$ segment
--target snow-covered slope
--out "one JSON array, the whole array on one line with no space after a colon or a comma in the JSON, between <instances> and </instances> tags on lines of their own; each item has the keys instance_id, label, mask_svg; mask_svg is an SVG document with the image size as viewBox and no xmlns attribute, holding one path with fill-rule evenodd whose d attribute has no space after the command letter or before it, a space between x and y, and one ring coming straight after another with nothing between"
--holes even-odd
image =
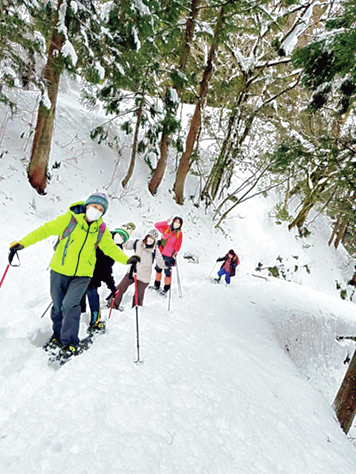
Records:
<instances>
[{"instance_id":1,"label":"snow-covered slope","mask_svg":"<svg viewBox=\"0 0 356 474\"><path fill-rule=\"evenodd\" d=\"M57 371L47 366L47 357L40 347L52 332L49 315L41 316L50 302L48 264L52 254L53 241L48 239L20 252L21 267L10 269L0 290L1 319L0 328L0 473L53 474L184 474L353 474L356 469L356 453L352 441L344 435L335 419L331 404L346 370L343 360L354 350L353 343L342 345L335 341L335 334L355 334L355 305L351 302L341 300L334 281L345 286L353 268L345 251L327 248L328 228L326 219L317 219L311 228L313 234L306 240L301 240L268 217L278 197L257 198L238 206L225 225L225 234L214 229L209 216L189 203L182 208L175 204L169 191L173 175L168 169L166 182L155 199L146 191L147 168L139 162L129 191L122 192L119 184L126 170L129 149L124 148L124 158L114 166L115 151L90 143L85 134L104 117L100 112L89 113L80 107L78 89L69 83L62 86L51 162L63 162L55 171L46 196L40 197L27 184L23 158L29 154L25 136L20 140L23 123L17 120L8 124L1 149L0 170L1 229L0 238L0 278L6 267L8 244L62 212L73 202L110 183L114 170L120 178L106 189L113 198L106 220L110 228L132 220L138 225L133 237L139 238L158 221L179 213L184 219L184 242L178 264L184 298L178 298L176 271L173 275L171 311L167 312L167 301L151 291L146 292L145 306L139 311L142 365L134 364L136 353L135 310L130 308L132 290L128 291L123 301L125 312L114 312L107 324L107 334L99 337L90 350ZM231 286L214 285L209 277L219 268L214 261L233 247L242 260ZM288 282L254 271L258 261L271 267L282 260ZM113 270L118 282L126 269L117 263ZM89 315L82 315L81 336L85 336ZM182 257L192 253L200 262L195 265ZM109 293L102 287L103 298Z\"/></svg>"}]
</instances>

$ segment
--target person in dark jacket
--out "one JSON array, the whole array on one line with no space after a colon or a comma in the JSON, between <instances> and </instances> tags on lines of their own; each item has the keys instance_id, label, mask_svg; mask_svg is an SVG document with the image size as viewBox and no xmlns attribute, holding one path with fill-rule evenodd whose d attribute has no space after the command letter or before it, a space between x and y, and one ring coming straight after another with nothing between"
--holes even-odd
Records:
<instances>
[{"instance_id":1,"label":"person in dark jacket","mask_svg":"<svg viewBox=\"0 0 356 474\"><path fill-rule=\"evenodd\" d=\"M99 299L98 289L104 282L110 291L110 293L106 300L109 300L115 295L116 287L113 275L113 266L115 262L112 258L106 255L97 247L96 254L96 263L92 279L91 279L86 292L81 301L81 311L86 312L86 297L87 295L91 314L90 324L88 330L89 333L96 332L105 332L105 323L101 320L100 297ZM112 237L117 246L122 250L123 245L129 238L136 227L135 224L130 222L111 232Z\"/></svg>"},{"instance_id":2,"label":"person in dark jacket","mask_svg":"<svg viewBox=\"0 0 356 474\"><path fill-rule=\"evenodd\" d=\"M229 285L231 281L231 277L235 276L236 272L236 266L240 264L239 258L232 248L224 257L216 259L217 263L221 261L223 262L219 271L218 272L218 278L213 279L219 284L221 279L225 275L225 280L227 285Z\"/></svg>"}]
</instances>

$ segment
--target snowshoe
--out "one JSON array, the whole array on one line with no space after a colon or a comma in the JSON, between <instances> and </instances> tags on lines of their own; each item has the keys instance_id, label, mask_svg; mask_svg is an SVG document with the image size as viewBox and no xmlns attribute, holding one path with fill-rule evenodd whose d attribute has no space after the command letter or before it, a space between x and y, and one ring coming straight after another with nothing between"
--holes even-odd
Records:
<instances>
[{"instance_id":1,"label":"snowshoe","mask_svg":"<svg viewBox=\"0 0 356 474\"><path fill-rule=\"evenodd\" d=\"M49 354L50 355L57 355L59 352L62 346L62 345L59 339L53 334L49 340L42 346L43 350Z\"/></svg>"},{"instance_id":2,"label":"snowshoe","mask_svg":"<svg viewBox=\"0 0 356 474\"><path fill-rule=\"evenodd\" d=\"M87 333L92 334L96 333L101 334L105 334L106 332L106 322L104 321L99 320L94 324L89 326L87 330Z\"/></svg>"},{"instance_id":3,"label":"snowshoe","mask_svg":"<svg viewBox=\"0 0 356 474\"><path fill-rule=\"evenodd\" d=\"M92 335L91 335L79 342L79 344L69 344L62 346L58 354L49 358L48 364L51 365L60 367L69 361L73 358L81 354L90 348L94 341Z\"/></svg>"}]
</instances>

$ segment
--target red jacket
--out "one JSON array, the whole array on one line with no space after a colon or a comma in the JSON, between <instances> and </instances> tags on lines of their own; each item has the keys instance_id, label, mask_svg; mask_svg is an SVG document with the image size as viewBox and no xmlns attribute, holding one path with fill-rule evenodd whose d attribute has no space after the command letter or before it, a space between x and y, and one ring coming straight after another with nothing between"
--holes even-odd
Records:
<instances>
[{"instance_id":1,"label":"red jacket","mask_svg":"<svg viewBox=\"0 0 356 474\"><path fill-rule=\"evenodd\" d=\"M239 257L235 254L231 260L229 258L227 253L224 257L220 258L218 258L216 262L223 261L223 263L220 268L225 268L231 277L235 276L236 272L236 268L240 263Z\"/></svg>"},{"instance_id":2,"label":"red jacket","mask_svg":"<svg viewBox=\"0 0 356 474\"><path fill-rule=\"evenodd\" d=\"M155 223L155 227L162 235L161 240L161 244L159 247L161 254L168 257L176 256L180 249L182 244L183 235L181 229L174 230L170 227L166 221L162 221L164 222L159 222Z\"/></svg>"}]
</instances>

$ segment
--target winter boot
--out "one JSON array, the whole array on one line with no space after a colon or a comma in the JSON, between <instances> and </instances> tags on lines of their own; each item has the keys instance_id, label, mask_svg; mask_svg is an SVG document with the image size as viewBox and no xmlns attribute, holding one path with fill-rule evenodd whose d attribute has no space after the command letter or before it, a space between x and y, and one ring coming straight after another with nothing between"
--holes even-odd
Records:
<instances>
[{"instance_id":1,"label":"winter boot","mask_svg":"<svg viewBox=\"0 0 356 474\"><path fill-rule=\"evenodd\" d=\"M62 345L58 336L54 334L51 337L42 347L44 351L49 353L52 354L58 353Z\"/></svg>"},{"instance_id":2,"label":"winter boot","mask_svg":"<svg viewBox=\"0 0 356 474\"><path fill-rule=\"evenodd\" d=\"M67 360L82 353L84 349L80 346L80 342L79 344L67 344L61 347L59 354L59 357L62 359Z\"/></svg>"},{"instance_id":3,"label":"winter boot","mask_svg":"<svg viewBox=\"0 0 356 474\"><path fill-rule=\"evenodd\" d=\"M99 309L99 313L95 311L92 315L90 324L88 330L87 328L87 332L91 334L95 332L98 333L105 333L106 329L106 325L104 321L101 320L101 313Z\"/></svg>"},{"instance_id":4,"label":"winter boot","mask_svg":"<svg viewBox=\"0 0 356 474\"><path fill-rule=\"evenodd\" d=\"M217 277L219 278L214 278L214 282L219 283L220 283L221 277Z\"/></svg>"}]
</instances>

